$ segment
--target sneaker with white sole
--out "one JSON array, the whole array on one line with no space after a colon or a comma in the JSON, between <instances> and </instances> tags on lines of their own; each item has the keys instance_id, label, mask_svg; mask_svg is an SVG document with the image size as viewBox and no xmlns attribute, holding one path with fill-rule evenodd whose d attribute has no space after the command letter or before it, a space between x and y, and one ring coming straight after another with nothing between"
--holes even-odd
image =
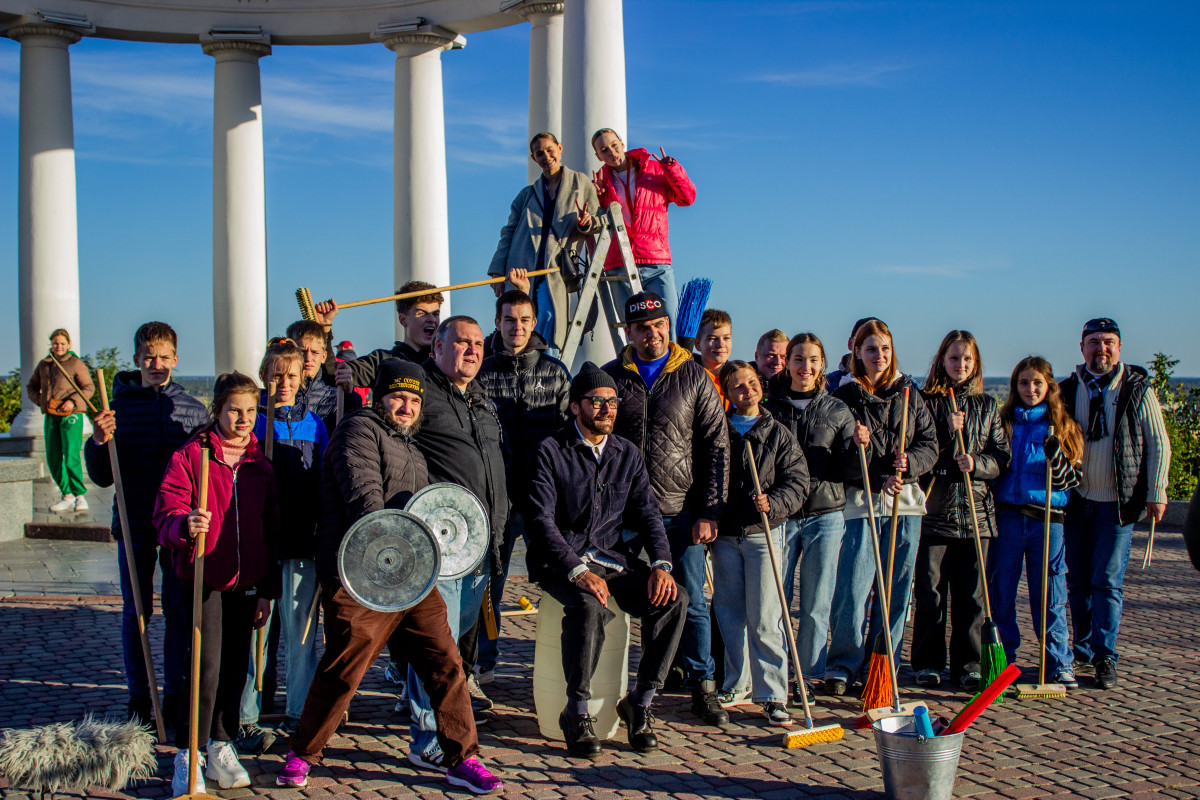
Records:
<instances>
[{"instance_id":1,"label":"sneaker with white sole","mask_svg":"<svg viewBox=\"0 0 1200 800\"><path fill-rule=\"evenodd\" d=\"M64 494L59 501L53 504L49 507L50 512L61 513L70 510L74 510L76 497L72 494Z\"/></svg>"},{"instance_id":2,"label":"sneaker with white sole","mask_svg":"<svg viewBox=\"0 0 1200 800\"><path fill-rule=\"evenodd\" d=\"M465 760L447 771L446 776L447 782L452 785L462 787L475 794L490 794L497 793L503 790L504 786L503 782L484 767L478 758L472 757Z\"/></svg>"},{"instance_id":3,"label":"sneaker with white sole","mask_svg":"<svg viewBox=\"0 0 1200 800\"><path fill-rule=\"evenodd\" d=\"M736 706L749 704L750 690L720 691L717 696L718 701L722 708L730 708Z\"/></svg>"},{"instance_id":4,"label":"sneaker with white sole","mask_svg":"<svg viewBox=\"0 0 1200 800\"><path fill-rule=\"evenodd\" d=\"M495 678L495 669L482 669L477 666L474 669L474 674L477 682L480 686L493 683Z\"/></svg>"},{"instance_id":5,"label":"sneaker with white sole","mask_svg":"<svg viewBox=\"0 0 1200 800\"><path fill-rule=\"evenodd\" d=\"M444 762L444 754L439 746L434 746L432 749L423 753L410 749L408 756L409 761L415 766L424 769L437 772L445 773L447 769Z\"/></svg>"},{"instance_id":6,"label":"sneaker with white sole","mask_svg":"<svg viewBox=\"0 0 1200 800\"><path fill-rule=\"evenodd\" d=\"M290 752L287 756L283 770L278 774L276 782L278 786L297 788L305 787L307 783L307 776L311 768L310 763Z\"/></svg>"},{"instance_id":7,"label":"sneaker with white sole","mask_svg":"<svg viewBox=\"0 0 1200 800\"><path fill-rule=\"evenodd\" d=\"M1062 685L1069 690L1079 688L1079 684L1072 667L1067 667L1059 670L1055 678L1056 682Z\"/></svg>"},{"instance_id":8,"label":"sneaker with white sole","mask_svg":"<svg viewBox=\"0 0 1200 800\"><path fill-rule=\"evenodd\" d=\"M78 512L87 511L89 506L84 496L76 496L74 499L74 511Z\"/></svg>"},{"instance_id":9,"label":"sneaker with white sole","mask_svg":"<svg viewBox=\"0 0 1200 800\"><path fill-rule=\"evenodd\" d=\"M781 703L771 702L762 703L762 708L765 716L768 722L771 726L783 727L790 726L795 722L787 711L785 705Z\"/></svg>"},{"instance_id":10,"label":"sneaker with white sole","mask_svg":"<svg viewBox=\"0 0 1200 800\"><path fill-rule=\"evenodd\" d=\"M231 742L227 742L210 740L206 748L208 758L205 770L205 777L217 781L221 789L242 788L251 786L251 780L247 772L240 762L235 747Z\"/></svg>"},{"instance_id":11,"label":"sneaker with white sole","mask_svg":"<svg viewBox=\"0 0 1200 800\"><path fill-rule=\"evenodd\" d=\"M205 752L198 752L198 768L191 792L188 791L189 751L185 749L177 752L174 763L174 771L172 781L172 796L176 797L191 794L204 794L206 790L204 780Z\"/></svg>"},{"instance_id":12,"label":"sneaker with white sole","mask_svg":"<svg viewBox=\"0 0 1200 800\"><path fill-rule=\"evenodd\" d=\"M478 713L491 710L495 704L486 696L479 684L474 674L467 675L467 686L474 712Z\"/></svg>"}]
</instances>

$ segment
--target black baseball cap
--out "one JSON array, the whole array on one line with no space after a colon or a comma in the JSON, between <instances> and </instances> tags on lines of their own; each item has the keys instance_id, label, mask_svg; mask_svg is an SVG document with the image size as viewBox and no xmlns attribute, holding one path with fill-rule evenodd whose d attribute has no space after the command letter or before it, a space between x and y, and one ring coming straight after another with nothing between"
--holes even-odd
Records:
<instances>
[{"instance_id":1,"label":"black baseball cap","mask_svg":"<svg viewBox=\"0 0 1200 800\"><path fill-rule=\"evenodd\" d=\"M1119 327L1113 319L1105 317L1094 318L1086 322L1083 328L1081 339L1086 339L1087 335L1098 333L1114 333L1120 340L1121 336Z\"/></svg>"},{"instance_id":2,"label":"black baseball cap","mask_svg":"<svg viewBox=\"0 0 1200 800\"><path fill-rule=\"evenodd\" d=\"M652 320L669 316L664 302L661 296L653 292L646 291L634 295L625 303L625 324L631 324L635 322L647 322Z\"/></svg>"}]
</instances>

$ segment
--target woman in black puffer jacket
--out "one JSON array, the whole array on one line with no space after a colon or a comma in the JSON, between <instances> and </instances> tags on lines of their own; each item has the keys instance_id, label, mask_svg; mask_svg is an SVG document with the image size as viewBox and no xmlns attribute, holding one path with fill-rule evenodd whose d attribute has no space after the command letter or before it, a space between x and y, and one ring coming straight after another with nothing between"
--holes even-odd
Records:
<instances>
[{"instance_id":1,"label":"woman in black puffer jacket","mask_svg":"<svg viewBox=\"0 0 1200 800\"><path fill-rule=\"evenodd\" d=\"M854 419L847 406L826 391L826 355L820 339L811 333L800 333L789 341L785 357L785 369L770 381L765 408L792 433L803 450L809 471L809 492L804 505L786 521L784 571L786 596L792 598L796 567L800 564L798 630L796 645L805 677L819 680L824 676L826 647L839 555L844 532L845 476L861 476L854 436Z\"/></svg>"},{"instance_id":2,"label":"woman in black puffer jacket","mask_svg":"<svg viewBox=\"0 0 1200 800\"><path fill-rule=\"evenodd\" d=\"M994 500L990 484L1011 461L1011 451L996 401L982 392L982 367L977 342L968 331L955 330L945 335L932 364L922 393L933 415L939 446L939 456L927 488L927 513L923 522L915 572L915 611L911 663L921 686L937 686L947 662L946 630L949 595L953 594L949 656L950 680L972 694L977 690L980 677L981 632L984 619L983 593L984 565L980 564L973 539L971 508L973 502L985 556L988 542L996 533ZM967 499L962 472L970 473L972 497ZM958 430L962 431L967 454L958 449ZM953 391L958 410L956 414L949 392Z\"/></svg>"}]
</instances>

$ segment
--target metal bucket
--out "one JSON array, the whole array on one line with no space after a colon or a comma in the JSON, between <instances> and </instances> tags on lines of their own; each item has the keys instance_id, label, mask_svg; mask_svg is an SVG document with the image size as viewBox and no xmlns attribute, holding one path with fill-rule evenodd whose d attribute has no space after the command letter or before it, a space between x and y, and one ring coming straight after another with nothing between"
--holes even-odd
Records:
<instances>
[{"instance_id":1,"label":"metal bucket","mask_svg":"<svg viewBox=\"0 0 1200 800\"><path fill-rule=\"evenodd\" d=\"M891 800L951 800L964 734L960 733L929 738L912 734L897 733L906 727L911 732L911 720L901 717L883 719L874 723L873 728L883 775L885 796Z\"/></svg>"}]
</instances>

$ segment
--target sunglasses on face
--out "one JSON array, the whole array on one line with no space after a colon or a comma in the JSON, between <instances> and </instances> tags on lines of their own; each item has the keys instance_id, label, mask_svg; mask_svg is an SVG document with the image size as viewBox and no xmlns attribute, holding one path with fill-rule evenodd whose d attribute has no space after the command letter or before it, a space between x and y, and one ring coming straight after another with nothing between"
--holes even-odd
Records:
<instances>
[{"instance_id":1,"label":"sunglasses on face","mask_svg":"<svg viewBox=\"0 0 1200 800\"><path fill-rule=\"evenodd\" d=\"M593 410L598 411L606 407L615 411L619 407L620 397L605 398L597 397L586 397L582 400L589 404Z\"/></svg>"}]
</instances>

